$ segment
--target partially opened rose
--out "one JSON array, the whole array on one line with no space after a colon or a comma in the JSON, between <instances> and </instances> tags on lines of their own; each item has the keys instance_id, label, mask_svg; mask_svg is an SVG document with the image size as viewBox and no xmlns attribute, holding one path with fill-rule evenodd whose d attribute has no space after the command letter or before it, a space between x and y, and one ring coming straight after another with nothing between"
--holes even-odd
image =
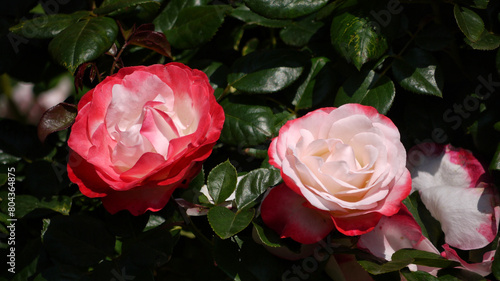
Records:
<instances>
[{"instance_id":1,"label":"partially opened rose","mask_svg":"<svg viewBox=\"0 0 500 281\"><path fill-rule=\"evenodd\" d=\"M122 68L117 74L108 77L93 89L84 95L78 105L78 113L67 145L71 148L68 174L71 180L79 186L81 192L88 197L101 197L104 206L111 214L122 210L128 210L134 215L140 215L148 210L157 211L164 207L175 189L184 185L200 171L202 162L209 156L215 143L218 139L224 122L224 112L213 96L213 90L205 74L179 63L170 63L166 65L139 66Z\"/></svg>"},{"instance_id":2,"label":"partially opened rose","mask_svg":"<svg viewBox=\"0 0 500 281\"><path fill-rule=\"evenodd\" d=\"M398 212L402 201L411 191L411 178L406 166L406 151L400 140L399 131L390 119L378 113L375 108L356 104L347 104L337 108L324 108L313 111L302 117L288 122L280 129L279 136L272 140L269 150L270 163L281 170L281 174L287 186L305 199L304 206L323 211L339 231L347 235L359 235L371 231L383 216L390 216ZM265 219L273 216L272 209L262 208L262 218L272 229L274 222ZM281 205L278 195L264 199L269 200L276 199L264 205ZM309 233L318 233L303 229Z\"/></svg>"}]
</instances>

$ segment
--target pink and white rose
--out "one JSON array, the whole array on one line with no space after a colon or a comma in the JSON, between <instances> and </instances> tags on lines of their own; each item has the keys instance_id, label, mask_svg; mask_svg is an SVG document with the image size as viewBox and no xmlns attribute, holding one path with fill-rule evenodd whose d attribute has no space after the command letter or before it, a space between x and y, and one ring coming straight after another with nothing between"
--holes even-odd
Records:
<instances>
[{"instance_id":1,"label":"pink and white rose","mask_svg":"<svg viewBox=\"0 0 500 281\"><path fill-rule=\"evenodd\" d=\"M367 250L375 256L386 260L391 261L393 255L397 250L408 248L439 254L439 252L429 239L424 236L420 227L406 207L407 206L403 206L398 213L390 217L385 217L381 219L374 230L368 233L361 235L358 242L358 247ZM438 269L424 266L409 265L411 270L420 270L435 274Z\"/></svg>"},{"instance_id":2,"label":"pink and white rose","mask_svg":"<svg viewBox=\"0 0 500 281\"><path fill-rule=\"evenodd\" d=\"M441 255L443 257L450 260L460 262L459 268L463 269L485 276L490 274L493 260L495 254L495 250L489 251L484 254L482 262L471 263L464 260L447 244L442 245L444 251L440 253L436 247L432 244L428 238L423 235L420 227L406 207L402 207L396 215L382 218L374 230L370 232L360 236L357 246L369 252L375 256L386 260L391 261L393 253L401 249L415 249ZM439 268L410 264L409 268L414 271L418 270L427 272L435 276L437 275Z\"/></svg>"},{"instance_id":3,"label":"pink and white rose","mask_svg":"<svg viewBox=\"0 0 500 281\"><path fill-rule=\"evenodd\" d=\"M166 65L139 66L121 68L119 72L106 78L92 90L85 94L78 105L78 113L67 145L71 148L68 174L71 180L79 186L81 192L88 197L101 198L104 206L111 214L122 210L128 210L134 215L140 215L148 210L157 211L163 208L176 188L184 186L200 171L202 163L211 153L213 147L220 135L224 120L224 114L222 108L216 101L207 77L203 72L191 69L181 63L170 63Z\"/></svg>"},{"instance_id":4,"label":"pink and white rose","mask_svg":"<svg viewBox=\"0 0 500 281\"><path fill-rule=\"evenodd\" d=\"M406 151L400 140L399 131L390 119L378 113L375 108L356 104L347 104L337 108L323 108L313 111L302 117L288 122L280 129L279 136L273 139L268 152L271 164L280 170L286 186L303 199L302 206L322 213L325 221L321 227L322 231L311 231L308 227L319 227L306 222L302 226L296 221L296 231L300 231L304 240L310 241L321 239L319 233L324 233L331 223L342 233L348 235L359 235L371 231L383 216L391 216L399 211L402 201L411 191L411 178L406 166ZM278 219L270 220L265 218L276 217L273 213L281 206L285 213L289 205L283 204L279 196L269 196L264 199L262 210L263 221L272 228L278 229ZM286 231L282 236L291 236ZM307 237L308 233L315 237ZM275 206L271 209L266 206ZM295 210L290 207L290 212Z\"/></svg>"},{"instance_id":5,"label":"pink and white rose","mask_svg":"<svg viewBox=\"0 0 500 281\"><path fill-rule=\"evenodd\" d=\"M470 151L448 145L442 145L431 143L425 143L413 147L408 154L408 167L412 175L413 191L419 192L422 201L433 217L440 222L447 244L442 245L443 251L440 256L460 263L460 268L485 276L490 274L495 250L487 251L480 262L470 262L461 258L451 246L464 250L478 249L486 246L493 241L498 231L499 196L483 166L473 155ZM379 223L373 231L360 236L358 247L365 249L378 257L390 260L393 253L404 248L411 248L434 253L440 253L423 234L420 227L405 206L394 216L382 218ZM426 271L436 276L437 268L413 265L409 268Z\"/></svg>"},{"instance_id":6,"label":"pink and white rose","mask_svg":"<svg viewBox=\"0 0 500 281\"><path fill-rule=\"evenodd\" d=\"M431 143L424 143L414 147L409 151L408 164L412 177L413 192L419 192L422 201L433 217L438 220L445 235L445 242L451 246L464 250L468 250L481 248L491 243L497 234L500 216L500 199L497 189L491 184L491 180L483 166L473 155L470 151L460 148L456 148L450 145L442 145Z\"/></svg>"}]
</instances>

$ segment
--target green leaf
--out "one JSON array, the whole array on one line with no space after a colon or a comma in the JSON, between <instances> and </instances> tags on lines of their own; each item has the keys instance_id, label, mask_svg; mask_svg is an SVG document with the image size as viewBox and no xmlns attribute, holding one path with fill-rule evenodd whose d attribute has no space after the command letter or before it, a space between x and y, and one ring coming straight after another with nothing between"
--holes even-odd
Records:
<instances>
[{"instance_id":1,"label":"green leaf","mask_svg":"<svg viewBox=\"0 0 500 281\"><path fill-rule=\"evenodd\" d=\"M485 28L484 23L480 16L471 10L460 6L455 4L454 9L454 14L457 24L464 34L470 41L475 42L479 40Z\"/></svg>"},{"instance_id":2,"label":"green leaf","mask_svg":"<svg viewBox=\"0 0 500 281\"><path fill-rule=\"evenodd\" d=\"M466 43L470 45L473 49L480 50L493 50L497 49L500 45L500 36L489 32L486 30L484 30L480 37L478 41L474 42L473 42L467 38L464 39Z\"/></svg>"},{"instance_id":3,"label":"green leaf","mask_svg":"<svg viewBox=\"0 0 500 281\"><path fill-rule=\"evenodd\" d=\"M489 3L489 0L473 0L473 7L480 9L486 9Z\"/></svg>"},{"instance_id":4,"label":"green leaf","mask_svg":"<svg viewBox=\"0 0 500 281\"><path fill-rule=\"evenodd\" d=\"M373 70L365 70L348 78L338 91L334 102L334 106L340 106L347 103L359 103L361 104L375 107L381 114L386 114L391 106L395 96L395 87L393 82L386 76L381 76Z\"/></svg>"},{"instance_id":5,"label":"green leaf","mask_svg":"<svg viewBox=\"0 0 500 281\"><path fill-rule=\"evenodd\" d=\"M416 48L410 50L401 58L397 58L392 65L392 69L395 79L404 89L421 94L427 94L442 97L442 90L443 85L442 78L442 73L437 61L429 52Z\"/></svg>"},{"instance_id":6,"label":"green leaf","mask_svg":"<svg viewBox=\"0 0 500 281\"><path fill-rule=\"evenodd\" d=\"M359 71L366 62L378 59L380 57L385 53L388 48L388 44L387 39L380 30L376 30L370 18L366 17L362 17L354 15L349 12L345 12L339 15L338 15L333 18L330 32L331 34L331 41L336 51L346 59L349 63L353 63Z\"/></svg>"},{"instance_id":7,"label":"green leaf","mask_svg":"<svg viewBox=\"0 0 500 281\"><path fill-rule=\"evenodd\" d=\"M407 197L402 201L403 203L408 209L412 215L415 220L421 228L422 234L426 237L428 237L427 231L420 217L418 207L419 209L419 197L418 192L414 192Z\"/></svg>"},{"instance_id":8,"label":"green leaf","mask_svg":"<svg viewBox=\"0 0 500 281\"><path fill-rule=\"evenodd\" d=\"M201 169L201 171L190 181L189 185L189 189L193 189L198 190L205 184L205 174L203 169Z\"/></svg>"},{"instance_id":9,"label":"green leaf","mask_svg":"<svg viewBox=\"0 0 500 281\"><path fill-rule=\"evenodd\" d=\"M235 200L237 208L240 210L251 207L256 203L255 200L269 188L277 184L281 181L280 171L275 169L270 169L260 168L251 171L242 178L241 179L236 188L235 195L236 196Z\"/></svg>"},{"instance_id":10,"label":"green leaf","mask_svg":"<svg viewBox=\"0 0 500 281\"><path fill-rule=\"evenodd\" d=\"M439 280L444 281L461 281L465 280L470 281L484 281L489 280L484 277L476 273L464 269L456 268L447 268L445 269L441 269L438 274L439 276Z\"/></svg>"},{"instance_id":11,"label":"green leaf","mask_svg":"<svg viewBox=\"0 0 500 281\"><path fill-rule=\"evenodd\" d=\"M108 14L117 15L129 11L137 6L146 4L149 5L156 5L158 8L161 4L152 0L108 0L103 2L103 4L98 8L94 9L94 13L98 15L104 15Z\"/></svg>"},{"instance_id":12,"label":"green leaf","mask_svg":"<svg viewBox=\"0 0 500 281\"><path fill-rule=\"evenodd\" d=\"M499 143L490 164L489 169L492 170L500 171L500 143Z\"/></svg>"},{"instance_id":13,"label":"green leaf","mask_svg":"<svg viewBox=\"0 0 500 281\"><path fill-rule=\"evenodd\" d=\"M181 10L172 28L163 31L165 34L171 45L176 48L183 49L188 49L197 47L209 41L215 34L223 22L226 15L233 9L227 5L211 5L209 6L199 6L187 7Z\"/></svg>"},{"instance_id":14,"label":"green leaf","mask_svg":"<svg viewBox=\"0 0 500 281\"><path fill-rule=\"evenodd\" d=\"M441 279L436 277L435 277L429 273L422 271L414 271L416 272L411 271L408 269L403 269L399 272L405 277L407 281L437 281Z\"/></svg>"},{"instance_id":15,"label":"green leaf","mask_svg":"<svg viewBox=\"0 0 500 281\"><path fill-rule=\"evenodd\" d=\"M268 107L259 105L255 105L232 102L231 99L224 99L221 103L225 113L225 120L220 139L223 142L228 144L246 146L251 146L259 144L271 137L274 131L274 122L272 110Z\"/></svg>"},{"instance_id":16,"label":"green leaf","mask_svg":"<svg viewBox=\"0 0 500 281\"><path fill-rule=\"evenodd\" d=\"M37 198L29 195L20 195L16 197L17 205L16 214L18 217L22 217L32 211L38 208L42 208L49 209L64 215L69 215L72 203L71 197L65 196L52 196L49 200L45 199L38 200Z\"/></svg>"},{"instance_id":17,"label":"green leaf","mask_svg":"<svg viewBox=\"0 0 500 281\"><path fill-rule=\"evenodd\" d=\"M227 76L229 72L229 67L220 62L213 61L207 66L198 67L198 69L202 70L208 77L211 85L214 89L214 96L219 99L227 85Z\"/></svg>"},{"instance_id":18,"label":"green leaf","mask_svg":"<svg viewBox=\"0 0 500 281\"><path fill-rule=\"evenodd\" d=\"M91 217L76 215L70 216L58 216L51 218L50 223L47 229L43 235L43 248L52 259L62 264L67 264L76 266L85 267L96 265L100 262L107 256L111 256L114 251L115 238L108 231L105 224L101 221Z\"/></svg>"},{"instance_id":19,"label":"green leaf","mask_svg":"<svg viewBox=\"0 0 500 281\"><path fill-rule=\"evenodd\" d=\"M313 36L324 24L322 21L315 21L315 15L311 15L301 20L293 22L280 31L280 38L288 45L297 47L301 47L307 44Z\"/></svg>"},{"instance_id":20,"label":"green leaf","mask_svg":"<svg viewBox=\"0 0 500 281\"><path fill-rule=\"evenodd\" d=\"M449 260L444 258L440 255L435 253L413 249L400 249L394 253L391 257L392 261L402 261L413 260L411 263L419 265L435 267L441 268L461 266L458 262Z\"/></svg>"},{"instance_id":21,"label":"green leaf","mask_svg":"<svg viewBox=\"0 0 500 281\"><path fill-rule=\"evenodd\" d=\"M5 153L1 150L0 151L0 164L5 164L3 165L15 163L19 161L21 158L16 156Z\"/></svg>"},{"instance_id":22,"label":"green leaf","mask_svg":"<svg viewBox=\"0 0 500 281\"><path fill-rule=\"evenodd\" d=\"M242 5L237 8L232 10L231 16L244 22L247 24L257 25L272 28L282 28L289 25L291 22L291 20L285 20L271 19L267 18L255 13L246 6Z\"/></svg>"},{"instance_id":23,"label":"green leaf","mask_svg":"<svg viewBox=\"0 0 500 281\"><path fill-rule=\"evenodd\" d=\"M306 15L310 14L318 10L326 4L329 0L290 0L280 1L258 0L245 0L246 5L252 10L259 14L264 16L268 18L275 18L288 19L295 18Z\"/></svg>"},{"instance_id":24,"label":"green leaf","mask_svg":"<svg viewBox=\"0 0 500 281\"><path fill-rule=\"evenodd\" d=\"M273 116L275 117L274 128L274 135L278 135L280 128L290 120L292 120L296 118L297 117L296 114L293 113L286 110L285 110L282 112L277 113Z\"/></svg>"},{"instance_id":25,"label":"green leaf","mask_svg":"<svg viewBox=\"0 0 500 281\"><path fill-rule=\"evenodd\" d=\"M254 230L260 240L263 243L268 246L273 247L278 247L283 246L282 244L282 240L276 232L267 227L262 223L263 224L256 223L255 221L253 222Z\"/></svg>"},{"instance_id":26,"label":"green leaf","mask_svg":"<svg viewBox=\"0 0 500 281\"><path fill-rule=\"evenodd\" d=\"M222 239L226 239L236 234L244 229L249 225L253 218L255 213L254 209L245 210L241 210L235 213L227 208L220 206L215 206L210 209L207 215L211 226L215 233Z\"/></svg>"},{"instance_id":27,"label":"green leaf","mask_svg":"<svg viewBox=\"0 0 500 281\"><path fill-rule=\"evenodd\" d=\"M353 1L345 0L337 0L339 1L334 1L326 5L319 10L318 11L316 17L317 20L322 20L328 17L335 11L340 7L347 3L353 3Z\"/></svg>"},{"instance_id":28,"label":"green leaf","mask_svg":"<svg viewBox=\"0 0 500 281\"><path fill-rule=\"evenodd\" d=\"M52 133L66 129L73 124L77 114L77 108L74 104L60 103L48 109L42 116L38 125L38 136L41 142L44 142L47 136Z\"/></svg>"},{"instance_id":29,"label":"green leaf","mask_svg":"<svg viewBox=\"0 0 500 281\"><path fill-rule=\"evenodd\" d=\"M317 105L327 97L333 93L335 81L333 71L329 65L329 59L324 57L316 57L311 60L311 67L309 72L302 83L297 89L296 94L292 102L296 110L310 108Z\"/></svg>"},{"instance_id":30,"label":"green leaf","mask_svg":"<svg viewBox=\"0 0 500 281\"><path fill-rule=\"evenodd\" d=\"M305 57L302 53L290 50L269 50L260 52L253 52L236 60L231 69L231 73L228 76L228 83L238 90L250 93L270 93L278 91L288 86L296 80L301 74L306 63Z\"/></svg>"},{"instance_id":31,"label":"green leaf","mask_svg":"<svg viewBox=\"0 0 500 281\"><path fill-rule=\"evenodd\" d=\"M435 245L440 245L444 244L444 235L441 229L441 225L431 214L427 209L421 200L418 192L414 192L403 202L408 208L421 228L422 234L426 237Z\"/></svg>"},{"instance_id":32,"label":"green leaf","mask_svg":"<svg viewBox=\"0 0 500 281\"><path fill-rule=\"evenodd\" d=\"M375 275L383 274L391 272L398 271L404 268L413 261L410 259L406 260L392 261L382 264L381 265L370 261L364 260L359 260L358 263L368 272Z\"/></svg>"},{"instance_id":33,"label":"green leaf","mask_svg":"<svg viewBox=\"0 0 500 281\"><path fill-rule=\"evenodd\" d=\"M113 19L105 17L97 17L95 18L85 19L70 26L56 36L49 44L49 50L53 58L60 64L66 68L73 74L78 66L83 63L96 59L110 48L116 38L118 31L118 27L116 23Z\"/></svg>"},{"instance_id":34,"label":"green leaf","mask_svg":"<svg viewBox=\"0 0 500 281\"><path fill-rule=\"evenodd\" d=\"M87 11L79 11L72 14L65 14L43 15L30 20L25 21L21 23L10 28L9 30L15 33L23 36L27 38L40 38L38 39L53 38L69 26L77 22L82 18L91 14Z\"/></svg>"},{"instance_id":35,"label":"green leaf","mask_svg":"<svg viewBox=\"0 0 500 281\"><path fill-rule=\"evenodd\" d=\"M188 7L204 5L208 4L209 0L173 0L169 1L164 10L159 14L157 18L155 18L153 22L157 31L161 31L164 33L172 28L177 20L181 11L185 8Z\"/></svg>"},{"instance_id":36,"label":"green leaf","mask_svg":"<svg viewBox=\"0 0 500 281\"><path fill-rule=\"evenodd\" d=\"M237 172L233 165L227 159L226 161L218 165L209 173L207 181L208 192L214 201L214 204L218 204L222 203L232 194L236 187L237 181Z\"/></svg>"},{"instance_id":37,"label":"green leaf","mask_svg":"<svg viewBox=\"0 0 500 281\"><path fill-rule=\"evenodd\" d=\"M156 228L166 222L166 220L164 217L157 215L150 214L149 219L145 227L144 226L144 231L148 231Z\"/></svg>"},{"instance_id":38,"label":"green leaf","mask_svg":"<svg viewBox=\"0 0 500 281\"><path fill-rule=\"evenodd\" d=\"M39 199L35 196L22 194L15 197L16 208L15 211L16 218L21 218L28 214L36 209L48 209L60 213L64 215L69 215L72 203L71 197L65 196L54 196L46 198ZM3 200L1 204L1 208L3 212L7 212L8 206L8 200ZM7 198L7 196L2 196L2 198Z\"/></svg>"}]
</instances>

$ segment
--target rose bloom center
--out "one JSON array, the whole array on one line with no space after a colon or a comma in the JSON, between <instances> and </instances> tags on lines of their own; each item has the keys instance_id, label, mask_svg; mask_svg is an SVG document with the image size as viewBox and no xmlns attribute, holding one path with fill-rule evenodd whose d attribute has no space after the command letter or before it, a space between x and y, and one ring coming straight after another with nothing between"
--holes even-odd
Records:
<instances>
[{"instance_id":1,"label":"rose bloom center","mask_svg":"<svg viewBox=\"0 0 500 281\"><path fill-rule=\"evenodd\" d=\"M356 202L363 198L370 189L376 185L377 179L381 174L375 171L387 162L386 155L387 148L384 142L384 136L381 130L373 125L367 117L358 115L339 120L337 125L335 122L325 136L320 133L315 136L313 132L307 129L300 129L300 137L294 148L290 147L287 152L289 161L296 163L296 171L302 182L313 191L329 194L346 202ZM347 127L348 123L357 125Z\"/></svg>"},{"instance_id":2,"label":"rose bloom center","mask_svg":"<svg viewBox=\"0 0 500 281\"><path fill-rule=\"evenodd\" d=\"M155 75L144 72L137 71L124 78L121 84L115 84L112 88L112 98L105 117L106 128L112 140L116 142L115 146L111 148L111 160L116 172L123 172L131 168L143 154L148 152L160 154L166 159L169 155L169 147L170 141L187 135L196 131L199 121L192 99L186 94L181 95L176 92L175 99L173 91L168 85Z\"/></svg>"}]
</instances>

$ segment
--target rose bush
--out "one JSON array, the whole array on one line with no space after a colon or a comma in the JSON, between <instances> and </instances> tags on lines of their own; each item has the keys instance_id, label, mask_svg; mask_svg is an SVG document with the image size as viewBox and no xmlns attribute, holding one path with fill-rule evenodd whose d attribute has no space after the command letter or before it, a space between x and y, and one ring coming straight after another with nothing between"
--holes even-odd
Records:
<instances>
[{"instance_id":1,"label":"rose bush","mask_svg":"<svg viewBox=\"0 0 500 281\"><path fill-rule=\"evenodd\" d=\"M211 1L161 0L98 0L3 1L0 45L0 234L6 241L0 252L11 263L0 275L0 280L265 280L390 280L500 280L500 253L493 259L499 238L496 196L500 182L500 2L487 0L425 1L321 0L301 1L225 0ZM478 157L491 178L477 181L452 161L451 152L423 155L422 167L404 167L406 160L414 160L408 149L427 140L465 148ZM25 101L42 101L65 80L68 92L42 108L48 108L38 121L32 118L38 110ZM30 83L30 99L17 90ZM225 116L213 100L206 77ZM269 146L274 139L271 160L279 169L269 163ZM408 169L412 177L413 193L409 193ZM208 93L178 90L197 87ZM200 121L187 128L190 118Z\"/></svg>"},{"instance_id":2,"label":"rose bush","mask_svg":"<svg viewBox=\"0 0 500 281\"><path fill-rule=\"evenodd\" d=\"M406 160L406 151L400 140L399 132L390 119L378 113L375 108L356 104L347 104L336 108L324 108L313 111L302 117L288 122L280 129L279 136L273 139L269 149L270 164L281 170L281 174L287 186L305 199L303 205L322 212L335 226L342 233L348 235L359 235L371 231L383 216L390 216L398 212L402 200L411 192L411 177L405 166ZM284 217L289 205L281 203L280 196L267 196L262 206L262 218L267 225L279 232L284 228L279 223ZM292 232L316 236L306 240L312 241L324 238L310 230L319 226L303 227L298 226Z\"/></svg>"},{"instance_id":3,"label":"rose bush","mask_svg":"<svg viewBox=\"0 0 500 281\"><path fill-rule=\"evenodd\" d=\"M218 139L224 122L224 112L213 96L213 90L205 74L179 63L171 63L166 65L139 66L122 68L117 74L108 77L93 89L84 95L78 105L78 113L67 144L71 149L68 173L71 180L79 186L81 192L88 197L100 197L106 209L112 214L125 209L138 216L148 210L157 211L164 207L175 189L184 185L200 171L202 162L209 156L215 143Z\"/></svg>"}]
</instances>

